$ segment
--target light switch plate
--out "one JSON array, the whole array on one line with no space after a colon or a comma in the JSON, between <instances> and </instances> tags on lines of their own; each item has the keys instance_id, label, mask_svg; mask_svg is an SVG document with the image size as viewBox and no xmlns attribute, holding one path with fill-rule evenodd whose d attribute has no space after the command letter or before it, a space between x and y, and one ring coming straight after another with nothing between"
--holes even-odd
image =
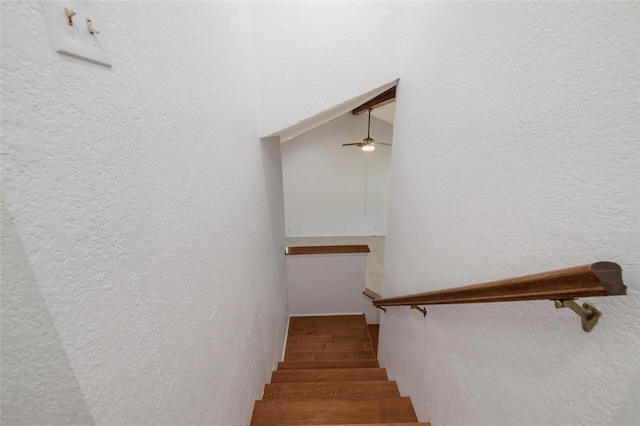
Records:
<instances>
[{"instance_id":1,"label":"light switch plate","mask_svg":"<svg viewBox=\"0 0 640 426\"><path fill-rule=\"evenodd\" d=\"M43 2L45 9L45 18L54 49L58 52L109 67L113 66L109 58L104 31L105 27L100 12L101 3L93 1L47 1ZM65 8L76 11L72 19L73 25L69 25ZM90 19L93 27L100 32L92 35L86 19Z\"/></svg>"}]
</instances>

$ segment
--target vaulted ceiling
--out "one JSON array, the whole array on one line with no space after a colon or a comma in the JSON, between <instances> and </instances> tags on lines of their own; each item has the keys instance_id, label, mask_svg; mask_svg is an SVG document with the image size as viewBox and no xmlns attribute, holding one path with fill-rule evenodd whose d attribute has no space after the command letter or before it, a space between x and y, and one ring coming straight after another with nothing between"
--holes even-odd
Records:
<instances>
[{"instance_id":1,"label":"vaulted ceiling","mask_svg":"<svg viewBox=\"0 0 640 426\"><path fill-rule=\"evenodd\" d=\"M375 117L392 125L394 124L395 112L395 101L388 104L373 109L372 114Z\"/></svg>"},{"instance_id":2,"label":"vaulted ceiling","mask_svg":"<svg viewBox=\"0 0 640 426\"><path fill-rule=\"evenodd\" d=\"M395 91L397 80L393 81L354 98L346 101L334 107L307 118L286 128L280 130L265 136L266 137L279 136L282 142L289 140L296 136L306 132L327 122L349 111L357 113L367 112L368 108L373 108L372 115L375 117L392 124L394 119Z\"/></svg>"}]
</instances>

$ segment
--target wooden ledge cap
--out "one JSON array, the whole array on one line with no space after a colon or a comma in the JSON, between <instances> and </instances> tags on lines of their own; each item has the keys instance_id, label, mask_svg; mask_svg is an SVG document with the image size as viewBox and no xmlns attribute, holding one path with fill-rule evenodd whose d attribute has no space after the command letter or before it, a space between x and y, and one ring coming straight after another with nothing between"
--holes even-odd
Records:
<instances>
[{"instance_id":1,"label":"wooden ledge cap","mask_svg":"<svg viewBox=\"0 0 640 426\"><path fill-rule=\"evenodd\" d=\"M363 295L373 300L379 299L382 297L374 291L370 289L365 287L365 290L363 291Z\"/></svg>"},{"instance_id":2,"label":"wooden ledge cap","mask_svg":"<svg viewBox=\"0 0 640 426\"><path fill-rule=\"evenodd\" d=\"M326 246L311 246L289 247L285 247L285 255L297 255L320 254L337 254L360 253L369 253L370 251L368 245L330 245Z\"/></svg>"}]
</instances>

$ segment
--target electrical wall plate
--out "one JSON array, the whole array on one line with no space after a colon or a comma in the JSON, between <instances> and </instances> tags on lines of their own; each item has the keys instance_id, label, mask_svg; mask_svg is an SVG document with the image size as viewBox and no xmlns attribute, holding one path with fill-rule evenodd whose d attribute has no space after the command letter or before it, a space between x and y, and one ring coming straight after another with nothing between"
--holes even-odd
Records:
<instances>
[{"instance_id":1,"label":"electrical wall plate","mask_svg":"<svg viewBox=\"0 0 640 426\"><path fill-rule=\"evenodd\" d=\"M105 27L100 12L101 3L93 1L82 1L70 0L68 1L47 1L43 2L45 10L45 18L54 49L60 53L106 66L111 67L104 31Z\"/></svg>"}]
</instances>

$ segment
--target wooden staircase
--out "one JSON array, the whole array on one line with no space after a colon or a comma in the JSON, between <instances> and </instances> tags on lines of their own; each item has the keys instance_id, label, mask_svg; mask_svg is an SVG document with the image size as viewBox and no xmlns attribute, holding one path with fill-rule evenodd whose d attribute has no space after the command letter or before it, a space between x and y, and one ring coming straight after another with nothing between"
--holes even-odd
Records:
<instances>
[{"instance_id":1,"label":"wooden staircase","mask_svg":"<svg viewBox=\"0 0 640 426\"><path fill-rule=\"evenodd\" d=\"M385 369L380 368L375 356L364 315L291 317L284 360L272 374L271 383L266 384L262 400L256 401L251 422L252 426L344 425L350 424L387 426L429 425L429 423L418 423L410 398L400 396L396 382L389 381Z\"/></svg>"}]
</instances>

